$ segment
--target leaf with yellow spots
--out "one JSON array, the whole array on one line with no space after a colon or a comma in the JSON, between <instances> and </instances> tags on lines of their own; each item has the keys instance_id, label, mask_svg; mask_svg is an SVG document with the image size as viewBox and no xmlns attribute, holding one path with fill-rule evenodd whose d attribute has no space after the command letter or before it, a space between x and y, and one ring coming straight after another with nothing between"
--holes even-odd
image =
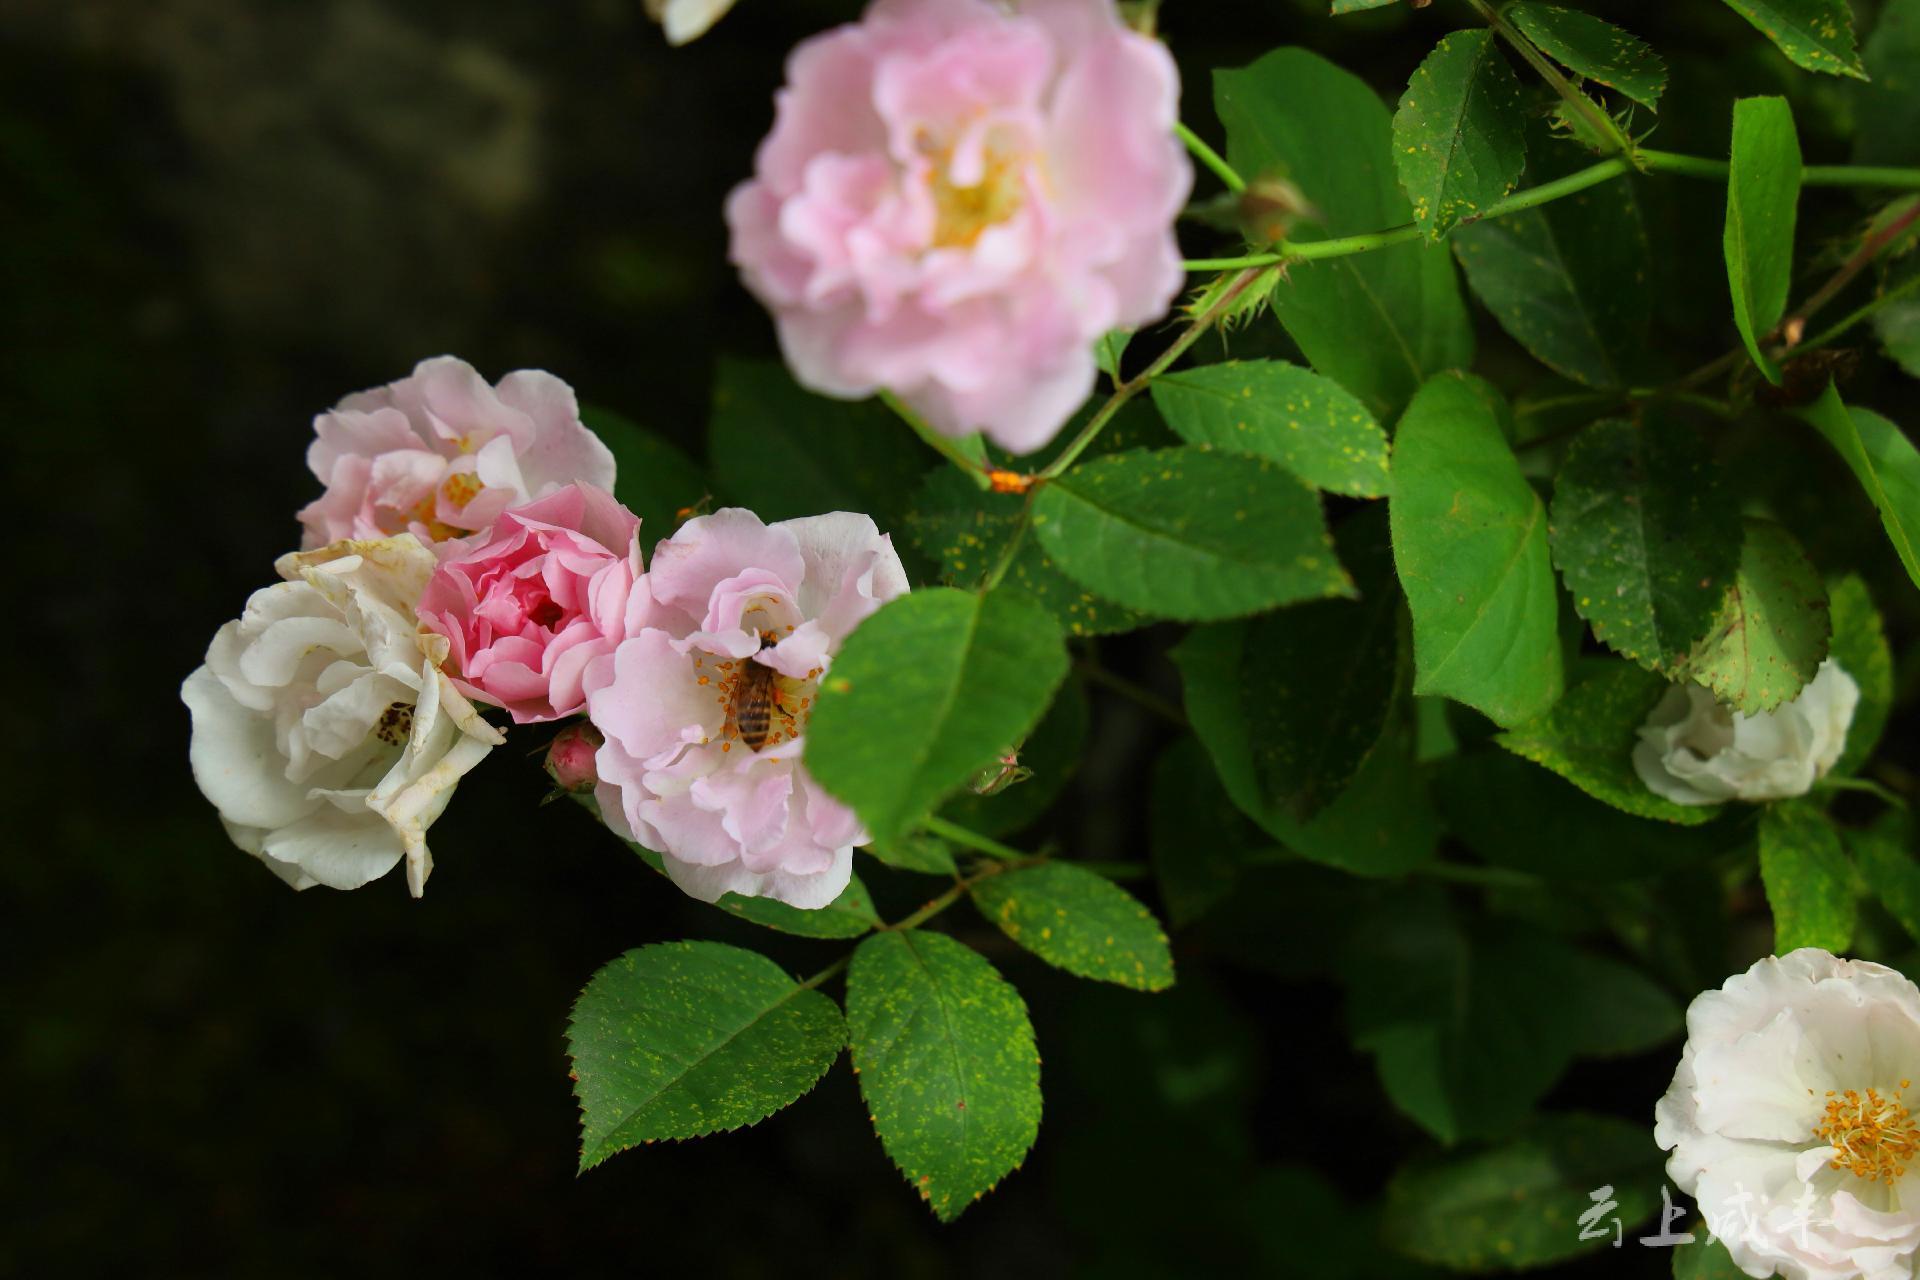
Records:
<instances>
[{"instance_id":1,"label":"leaf with yellow spots","mask_svg":"<svg viewBox=\"0 0 1920 1280\"><path fill-rule=\"evenodd\" d=\"M1609 420L1586 427L1569 450L1556 481L1549 517L1550 546L1577 611L1601 642L1650 670L1668 670L1685 659L1710 630L1738 567L1742 532L1737 498L1720 481L1720 471L1697 433L1684 422L1649 412L1638 421Z\"/></svg>"},{"instance_id":2,"label":"leaf with yellow spots","mask_svg":"<svg viewBox=\"0 0 1920 1280\"><path fill-rule=\"evenodd\" d=\"M589 1169L614 1153L644 1142L689 1138L757 1123L807 1093L833 1063L846 1041L846 1025L832 999L803 987L773 962L753 952L714 942L659 943L630 951L595 973L575 1005L567 1034L582 1117L581 1170Z\"/></svg>"},{"instance_id":3,"label":"leaf with yellow spots","mask_svg":"<svg viewBox=\"0 0 1920 1280\"><path fill-rule=\"evenodd\" d=\"M1771 521L1748 519L1745 528L1739 568L1712 629L1675 671L1712 690L1720 701L1746 714L1771 710L1796 697L1829 652L1831 630L1830 605L1824 584L1803 550L1785 529Z\"/></svg>"},{"instance_id":4,"label":"leaf with yellow spots","mask_svg":"<svg viewBox=\"0 0 1920 1280\"><path fill-rule=\"evenodd\" d=\"M1260 459L1191 447L1123 453L1076 466L1041 489L1034 508L1034 533L1060 569L1090 590L1141 611L1184 620L1205 620L1245 615L1295 601L1353 594L1353 585L1335 555L1317 495L1287 470Z\"/></svg>"},{"instance_id":5,"label":"leaf with yellow spots","mask_svg":"<svg viewBox=\"0 0 1920 1280\"><path fill-rule=\"evenodd\" d=\"M1069 863L1055 861L991 876L975 883L971 893L980 911L1012 940L1055 966L1079 976L1148 991L1165 990L1174 980L1172 957L1161 925L1139 901L1117 885L1095 873Z\"/></svg>"},{"instance_id":6,"label":"leaf with yellow spots","mask_svg":"<svg viewBox=\"0 0 1920 1280\"><path fill-rule=\"evenodd\" d=\"M1400 179L1412 203L1414 218L1430 240L1439 240L1459 221L1472 218L1511 191L1525 167L1525 135L1519 83L1496 44L1492 30L1482 28L1456 32L1443 38L1414 72L1393 118L1393 154Z\"/></svg>"},{"instance_id":7,"label":"leaf with yellow spots","mask_svg":"<svg viewBox=\"0 0 1920 1280\"><path fill-rule=\"evenodd\" d=\"M1507 11L1509 22L1541 50L1579 76L1614 89L1651 110L1656 109L1668 75L1663 62L1646 42L1603 20L1586 13L1545 4L1527 2L1511 6Z\"/></svg>"},{"instance_id":8,"label":"leaf with yellow spots","mask_svg":"<svg viewBox=\"0 0 1920 1280\"><path fill-rule=\"evenodd\" d=\"M1544 1116L1519 1137L1498 1146L1468 1153L1446 1153L1418 1158L1401 1168L1388 1185L1381 1226L1389 1246L1417 1260L1466 1271L1511 1270L1542 1266L1585 1253L1608 1250L1615 1238L1611 1228L1584 1239L1579 1217L1594 1206L1593 1189L1609 1187L1623 1231L1632 1231L1660 1205L1661 1157L1643 1125L1607 1116L1574 1113Z\"/></svg>"},{"instance_id":9,"label":"leaf with yellow spots","mask_svg":"<svg viewBox=\"0 0 1920 1280\"><path fill-rule=\"evenodd\" d=\"M876 1131L890 1158L942 1222L953 1220L1021 1163L1037 1136L1041 1110L1038 1055L1024 1001L990 963L962 943L940 934L908 930L876 934L856 948L847 980L847 1018L853 1062Z\"/></svg>"},{"instance_id":10,"label":"leaf with yellow spots","mask_svg":"<svg viewBox=\"0 0 1920 1280\"><path fill-rule=\"evenodd\" d=\"M1726 0L1727 4L1773 41L1793 63L1808 70L1863 79L1867 77L1857 55L1848 0Z\"/></svg>"},{"instance_id":11,"label":"leaf with yellow spots","mask_svg":"<svg viewBox=\"0 0 1920 1280\"><path fill-rule=\"evenodd\" d=\"M1169 425L1187 442L1274 461L1323 491L1351 497L1384 497L1388 482L1387 434L1362 403L1338 384L1304 367L1277 360L1218 362L1162 375L1151 384L1154 402Z\"/></svg>"}]
</instances>

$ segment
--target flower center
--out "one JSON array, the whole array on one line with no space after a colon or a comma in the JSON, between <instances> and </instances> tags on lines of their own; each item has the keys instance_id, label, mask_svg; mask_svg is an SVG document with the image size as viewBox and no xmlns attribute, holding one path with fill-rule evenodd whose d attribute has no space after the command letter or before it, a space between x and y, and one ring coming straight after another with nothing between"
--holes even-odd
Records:
<instances>
[{"instance_id":1,"label":"flower center","mask_svg":"<svg viewBox=\"0 0 1920 1280\"><path fill-rule=\"evenodd\" d=\"M1814 1134L1836 1149L1830 1168L1846 1171L1871 1182L1894 1182L1920 1151L1920 1128L1900 1098L1909 1081L1903 1079L1890 1096L1883 1097L1877 1090L1828 1092L1823 1117Z\"/></svg>"},{"instance_id":2,"label":"flower center","mask_svg":"<svg viewBox=\"0 0 1920 1280\"><path fill-rule=\"evenodd\" d=\"M821 669L815 668L803 679L790 678L753 659L715 660L712 655L695 655L696 683L715 692L725 714L721 751L731 751L736 741L755 754L800 737L810 716L813 694ZM781 636L774 630L762 630L762 649L773 646Z\"/></svg>"},{"instance_id":3,"label":"flower center","mask_svg":"<svg viewBox=\"0 0 1920 1280\"><path fill-rule=\"evenodd\" d=\"M963 186L955 183L952 174L952 148L922 143L933 162L927 182L937 215L932 244L939 248L970 248L985 230L1012 217L1024 205L1023 167L1018 157L996 146L989 146L984 159L984 172L978 182Z\"/></svg>"},{"instance_id":4,"label":"flower center","mask_svg":"<svg viewBox=\"0 0 1920 1280\"><path fill-rule=\"evenodd\" d=\"M475 531L446 523L438 518L438 502L443 495L453 507L464 509L485 487L473 473L455 473L447 476L438 489L420 500L408 515L410 524L416 522L425 526L431 538L437 542L468 535Z\"/></svg>"}]
</instances>

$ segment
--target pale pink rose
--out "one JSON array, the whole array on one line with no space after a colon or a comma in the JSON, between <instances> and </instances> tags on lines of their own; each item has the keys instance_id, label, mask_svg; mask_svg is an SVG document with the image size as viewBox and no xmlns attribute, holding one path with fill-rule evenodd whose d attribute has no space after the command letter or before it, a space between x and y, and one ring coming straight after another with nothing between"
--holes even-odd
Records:
<instances>
[{"instance_id":1,"label":"pale pink rose","mask_svg":"<svg viewBox=\"0 0 1920 1280\"><path fill-rule=\"evenodd\" d=\"M629 602L642 568L638 518L602 489L575 484L500 515L488 535L471 539L435 569L419 603L420 626L446 637L450 651L444 667L459 689L474 700L502 707L520 724L554 720L584 709L583 675L592 660L612 652L624 637Z\"/></svg>"},{"instance_id":2,"label":"pale pink rose","mask_svg":"<svg viewBox=\"0 0 1920 1280\"><path fill-rule=\"evenodd\" d=\"M1172 226L1191 188L1192 168L1174 134L1180 85L1174 63L1162 45L1123 26L1111 0L874 0L863 20L802 43L792 54L773 129L758 151L755 177L735 190L727 203L734 263L775 317L786 358L800 382L821 393L852 398L887 388L948 434L982 431L1009 450L1028 453L1047 442L1093 389L1094 342L1108 331L1148 324L1164 314L1185 278Z\"/></svg>"},{"instance_id":3,"label":"pale pink rose","mask_svg":"<svg viewBox=\"0 0 1920 1280\"><path fill-rule=\"evenodd\" d=\"M299 513L306 549L349 538L374 539L409 531L430 546L488 530L501 513L577 481L612 490L616 467L610 450L580 421L574 392L564 381L538 370L513 371L492 387L466 362L444 355L419 362L411 375L387 386L347 396L331 411L317 416L307 464L327 490Z\"/></svg>"},{"instance_id":4,"label":"pale pink rose","mask_svg":"<svg viewBox=\"0 0 1920 1280\"><path fill-rule=\"evenodd\" d=\"M586 684L589 719L607 737L597 756L599 808L613 830L663 854L667 874L690 895L711 902L725 893L772 897L807 910L828 905L849 883L852 849L869 839L852 812L824 791L801 766L803 737L817 682L846 634L884 602L909 589L893 544L866 515L835 513L766 525L748 510L725 509L689 522L656 548L650 570L629 608L628 640L588 669ZM756 744L742 694L757 681L766 681L771 699L763 739Z\"/></svg>"}]
</instances>

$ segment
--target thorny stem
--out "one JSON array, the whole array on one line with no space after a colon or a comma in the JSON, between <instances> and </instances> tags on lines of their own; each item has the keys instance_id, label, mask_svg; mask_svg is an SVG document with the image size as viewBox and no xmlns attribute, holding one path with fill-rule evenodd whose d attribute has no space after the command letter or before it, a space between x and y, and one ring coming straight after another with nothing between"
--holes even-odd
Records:
<instances>
[{"instance_id":1,"label":"thorny stem","mask_svg":"<svg viewBox=\"0 0 1920 1280\"><path fill-rule=\"evenodd\" d=\"M989 488L990 482L981 459L968 454L959 441L940 433L890 391L882 390L878 394L883 403L907 424L923 442L945 457L983 489Z\"/></svg>"},{"instance_id":2,"label":"thorny stem","mask_svg":"<svg viewBox=\"0 0 1920 1280\"><path fill-rule=\"evenodd\" d=\"M1229 162L1195 134L1183 123L1176 122L1175 129L1177 137L1193 155L1197 159L1217 176L1235 195L1244 192L1247 186L1246 182L1232 167Z\"/></svg>"},{"instance_id":3,"label":"thorny stem","mask_svg":"<svg viewBox=\"0 0 1920 1280\"><path fill-rule=\"evenodd\" d=\"M1567 80L1555 66L1526 38L1513 28L1488 0L1469 0L1472 6L1492 30L1514 47L1537 73L1604 138L1623 156L1632 157L1635 151L1634 142L1601 107Z\"/></svg>"},{"instance_id":4,"label":"thorny stem","mask_svg":"<svg viewBox=\"0 0 1920 1280\"><path fill-rule=\"evenodd\" d=\"M1120 384L1052 463L1035 475L1013 533L994 568L979 588L983 596L996 588L1010 568L1032 523L1033 504L1040 487L1065 471L1109 423L1119 410L1203 336L1244 291L1275 265L1247 267L1155 361L1131 379Z\"/></svg>"}]
</instances>

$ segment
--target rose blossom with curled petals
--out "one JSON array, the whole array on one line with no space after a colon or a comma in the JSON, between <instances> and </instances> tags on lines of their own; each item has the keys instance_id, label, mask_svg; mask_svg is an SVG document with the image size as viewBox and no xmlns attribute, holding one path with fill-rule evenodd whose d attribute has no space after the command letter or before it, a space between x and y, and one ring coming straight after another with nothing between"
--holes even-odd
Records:
<instances>
[{"instance_id":1,"label":"rose blossom with curled petals","mask_svg":"<svg viewBox=\"0 0 1920 1280\"><path fill-rule=\"evenodd\" d=\"M1913 1280L1920 1255L1920 1133L1915 1086L1920 1083L1920 990L1903 974L1878 964L1839 958L1824 950L1805 948L1758 963L1695 999L1686 1014L1687 1038L1673 1081L1655 1109L1654 1141L1670 1153L1666 1172L1697 1204L1709 1229L1724 1243L1735 1264L1748 1276L1812 1280Z\"/></svg>"},{"instance_id":2,"label":"rose blossom with curled petals","mask_svg":"<svg viewBox=\"0 0 1920 1280\"><path fill-rule=\"evenodd\" d=\"M803 737L817 683L845 635L883 603L909 589L892 541L865 515L837 513L767 524L746 510L726 509L690 521L657 547L643 587L630 602L627 640L589 667L586 678L588 717L606 738L596 757L599 809L614 831L658 851L673 881L692 896L711 902L726 893L772 897L805 910L826 906L850 881L852 848L869 839L850 809L821 789L801 764ZM771 672L773 701L765 740L754 744L739 729L740 698L755 666Z\"/></svg>"},{"instance_id":3,"label":"rose blossom with curled petals","mask_svg":"<svg viewBox=\"0 0 1920 1280\"><path fill-rule=\"evenodd\" d=\"M582 681L589 662L612 651L624 637L629 600L642 566L638 518L602 489L578 483L500 515L486 536L474 538L439 565L427 583L417 611L421 626L446 638L449 648L446 670L470 698L506 709L518 724L555 720L579 711L586 705Z\"/></svg>"},{"instance_id":4,"label":"rose blossom with curled petals","mask_svg":"<svg viewBox=\"0 0 1920 1280\"><path fill-rule=\"evenodd\" d=\"M344 542L279 558L275 567L284 581L253 593L242 616L219 629L201 666L182 685L192 720L191 763L195 781L218 810L230 838L298 890L318 885L350 890L384 874L405 859L410 892L418 898L433 865L425 836L461 778L503 739L453 686L441 669L447 647L440 636L418 632L413 611L435 563L434 555L409 533L388 539Z\"/></svg>"},{"instance_id":5,"label":"rose blossom with curled petals","mask_svg":"<svg viewBox=\"0 0 1920 1280\"><path fill-rule=\"evenodd\" d=\"M420 362L409 376L386 386L346 396L333 410L317 416L307 464L327 490L299 513L308 550L347 538L374 539L409 531L430 547L486 530L502 512L572 483L583 482L611 491L616 469L612 453L580 420L573 389L549 373L529 369L510 373L492 387L465 361L443 355Z\"/></svg>"},{"instance_id":6,"label":"rose blossom with curled petals","mask_svg":"<svg viewBox=\"0 0 1920 1280\"><path fill-rule=\"evenodd\" d=\"M1123 25L1111 0L874 0L863 20L804 42L791 56L772 131L758 151L755 177L735 190L726 204L734 259L750 289L772 310L788 362L801 383L825 394L860 398L882 388L894 392L945 434L980 432L1014 452L1044 446L1092 390L1096 373L1093 345L1105 332L1150 323L1164 314L1185 279L1172 225L1192 186L1192 167L1174 134L1180 83L1165 47Z\"/></svg>"}]
</instances>

